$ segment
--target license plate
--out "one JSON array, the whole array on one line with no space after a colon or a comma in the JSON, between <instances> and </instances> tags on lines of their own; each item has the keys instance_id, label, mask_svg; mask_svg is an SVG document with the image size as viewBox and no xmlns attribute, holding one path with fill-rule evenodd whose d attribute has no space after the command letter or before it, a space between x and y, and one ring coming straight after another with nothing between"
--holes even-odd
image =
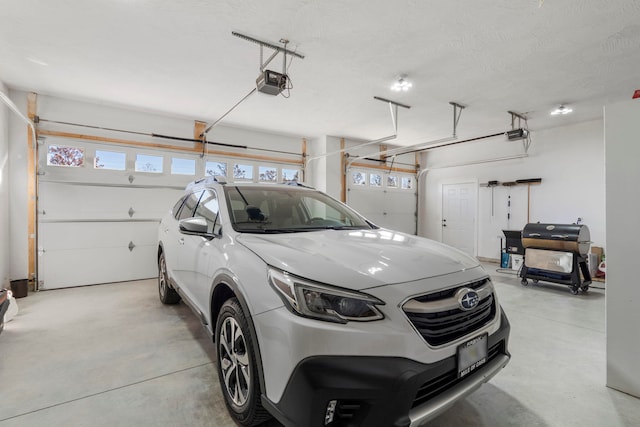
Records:
<instances>
[{"instance_id":1,"label":"license plate","mask_svg":"<svg viewBox=\"0 0 640 427\"><path fill-rule=\"evenodd\" d=\"M484 334L474 338L458 346L457 352L458 366L458 377L461 378L471 373L486 363L488 354L488 334Z\"/></svg>"}]
</instances>

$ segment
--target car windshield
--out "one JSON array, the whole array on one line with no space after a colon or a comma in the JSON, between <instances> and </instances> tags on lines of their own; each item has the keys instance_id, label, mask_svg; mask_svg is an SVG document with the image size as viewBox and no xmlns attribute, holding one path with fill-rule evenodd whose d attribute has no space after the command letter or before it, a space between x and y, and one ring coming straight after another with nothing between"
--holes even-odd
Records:
<instances>
[{"instance_id":1,"label":"car windshield","mask_svg":"<svg viewBox=\"0 0 640 427\"><path fill-rule=\"evenodd\" d=\"M275 185L271 186L262 185L258 186L226 186L225 191L231 221L235 230L242 232L265 233L280 233L303 232L328 229L370 229L375 227L354 211L323 193L319 191L301 187Z\"/></svg>"}]
</instances>

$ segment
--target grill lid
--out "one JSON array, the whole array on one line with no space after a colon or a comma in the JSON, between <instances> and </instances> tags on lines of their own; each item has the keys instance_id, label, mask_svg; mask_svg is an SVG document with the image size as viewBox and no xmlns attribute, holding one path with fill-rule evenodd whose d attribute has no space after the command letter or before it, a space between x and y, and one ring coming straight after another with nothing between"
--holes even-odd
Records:
<instances>
[{"instance_id":1,"label":"grill lid","mask_svg":"<svg viewBox=\"0 0 640 427\"><path fill-rule=\"evenodd\" d=\"M547 249L574 252L584 256L588 253L590 245L590 233L587 225L569 224L553 224L529 223L524 228L522 234L522 243L524 248L528 248Z\"/></svg>"}]
</instances>

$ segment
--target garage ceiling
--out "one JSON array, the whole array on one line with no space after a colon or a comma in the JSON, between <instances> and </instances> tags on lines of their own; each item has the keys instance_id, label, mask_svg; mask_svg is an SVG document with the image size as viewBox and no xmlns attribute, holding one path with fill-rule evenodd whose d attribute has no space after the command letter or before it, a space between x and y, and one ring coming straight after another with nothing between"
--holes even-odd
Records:
<instances>
[{"instance_id":1,"label":"garage ceiling","mask_svg":"<svg viewBox=\"0 0 640 427\"><path fill-rule=\"evenodd\" d=\"M509 110L528 114L530 128L535 130L601 117L604 104L630 99L635 89L640 89L640 2L633 0L563 0L421 1L417 0L301 1L127 0L0 0L0 78L8 87L214 122L254 87L259 71L259 46L232 36L232 30L275 43L283 37L292 41L288 47L306 55L305 60L295 59L288 71L294 86L289 99L256 93L225 118L224 124L310 137L330 135L366 140L387 136L393 132L388 106L372 98L376 95L413 106L400 111L398 144L409 145L452 135L452 100L466 105L458 130L459 137L476 136L505 130L510 127ZM414 83L410 93L391 92L390 85L401 73ZM549 116L549 112L563 102L575 110L568 116ZM280 71L280 56L268 67Z\"/></svg>"}]
</instances>

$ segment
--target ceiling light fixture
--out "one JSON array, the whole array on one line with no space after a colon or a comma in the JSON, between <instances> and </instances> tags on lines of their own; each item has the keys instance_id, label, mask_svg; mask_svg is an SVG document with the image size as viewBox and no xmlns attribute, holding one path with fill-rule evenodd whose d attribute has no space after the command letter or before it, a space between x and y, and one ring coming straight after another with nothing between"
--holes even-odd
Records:
<instances>
[{"instance_id":1,"label":"ceiling light fixture","mask_svg":"<svg viewBox=\"0 0 640 427\"><path fill-rule=\"evenodd\" d=\"M565 106L566 105L560 105L559 107L554 110L549 114L554 115L565 115L570 113L574 110L570 108Z\"/></svg>"},{"instance_id":2,"label":"ceiling light fixture","mask_svg":"<svg viewBox=\"0 0 640 427\"><path fill-rule=\"evenodd\" d=\"M412 86L412 83L407 80L406 81L406 76L400 76L391 86L391 90L398 92L402 91L405 92L409 90Z\"/></svg>"}]
</instances>

